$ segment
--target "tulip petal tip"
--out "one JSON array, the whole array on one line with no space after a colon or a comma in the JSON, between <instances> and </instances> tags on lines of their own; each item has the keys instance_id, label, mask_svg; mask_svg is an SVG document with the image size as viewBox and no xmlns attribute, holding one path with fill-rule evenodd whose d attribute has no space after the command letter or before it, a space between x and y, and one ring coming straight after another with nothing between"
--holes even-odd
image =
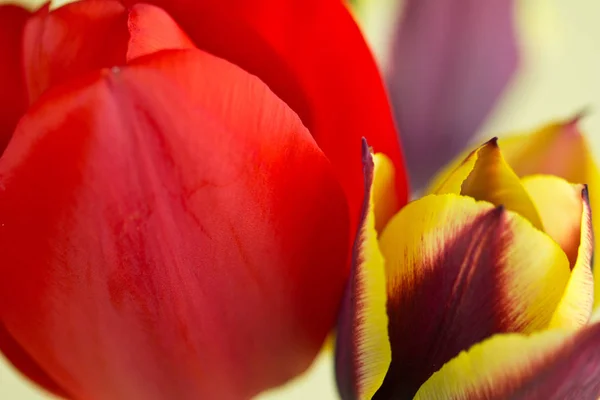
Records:
<instances>
[{"instance_id":1,"label":"tulip petal tip","mask_svg":"<svg viewBox=\"0 0 600 400\"><path fill-rule=\"evenodd\" d=\"M368 180L368 184L370 188L374 167L374 162L372 154L372 150L368 144L367 140L363 137L361 142L362 144L362 159L364 175L365 180Z\"/></svg>"},{"instance_id":2,"label":"tulip petal tip","mask_svg":"<svg viewBox=\"0 0 600 400\"><path fill-rule=\"evenodd\" d=\"M588 115L592 113L592 107L589 105L584 107L578 112L575 115L567 124L568 125L575 125L580 122L583 118L587 117Z\"/></svg>"},{"instance_id":3,"label":"tulip petal tip","mask_svg":"<svg viewBox=\"0 0 600 400\"><path fill-rule=\"evenodd\" d=\"M583 183L581 191L581 196L584 202L586 202L588 205L589 203L589 194L588 185Z\"/></svg>"},{"instance_id":4,"label":"tulip petal tip","mask_svg":"<svg viewBox=\"0 0 600 400\"><path fill-rule=\"evenodd\" d=\"M494 137L493 137L488 141L483 145L490 145L496 147L498 147L498 137L496 136Z\"/></svg>"}]
</instances>

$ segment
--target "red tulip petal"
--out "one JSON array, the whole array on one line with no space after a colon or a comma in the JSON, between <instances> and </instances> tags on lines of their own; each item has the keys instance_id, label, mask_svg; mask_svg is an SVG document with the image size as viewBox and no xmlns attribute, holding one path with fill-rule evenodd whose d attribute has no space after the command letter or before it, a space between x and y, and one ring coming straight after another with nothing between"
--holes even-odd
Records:
<instances>
[{"instance_id":1,"label":"red tulip petal","mask_svg":"<svg viewBox=\"0 0 600 400\"><path fill-rule=\"evenodd\" d=\"M129 19L128 23L130 35L131 35L127 54L127 60L165 49L178 49L195 48L193 43L164 10L158 7L146 4L137 4L132 6L129 12Z\"/></svg>"},{"instance_id":2,"label":"red tulip petal","mask_svg":"<svg viewBox=\"0 0 600 400\"><path fill-rule=\"evenodd\" d=\"M259 80L231 64L197 50L158 52L122 69L114 69L50 92L23 118L0 164L0 253L4 254L0 270L0 315L7 328L50 375L76 398L141 399L243 399L294 376L308 367L334 323L347 272L348 212L342 191L327 160L297 116Z\"/></svg>"},{"instance_id":3,"label":"red tulip petal","mask_svg":"<svg viewBox=\"0 0 600 400\"><path fill-rule=\"evenodd\" d=\"M386 312L386 288L385 263L378 246L376 226L376 203L377 199L375 191L378 169L375 164L366 141L363 141L363 157L365 193L361 221L353 250L352 268L341 310L337 328L335 363L336 377L339 392L342 399L370 400L382 384L391 361L391 351L388 336L388 320ZM384 180L388 176L383 170Z\"/></svg>"},{"instance_id":4,"label":"red tulip petal","mask_svg":"<svg viewBox=\"0 0 600 400\"><path fill-rule=\"evenodd\" d=\"M514 0L407 0L399 24L393 48L390 70L388 76L391 97L403 144L412 184L421 188L442 167L460 153L475 134L493 107L516 68L518 56L514 28Z\"/></svg>"},{"instance_id":5,"label":"red tulip petal","mask_svg":"<svg viewBox=\"0 0 600 400\"><path fill-rule=\"evenodd\" d=\"M49 10L49 3L32 17L26 26L24 38L24 59L29 99L32 104L49 87L76 75L104 67L124 64L128 38L126 8L117 0L86 0L69 4L52 11Z\"/></svg>"},{"instance_id":6,"label":"red tulip petal","mask_svg":"<svg viewBox=\"0 0 600 400\"><path fill-rule=\"evenodd\" d=\"M30 16L30 12L18 6L6 5L0 5L0 47L2 62L0 62L0 155L2 154L12 135L17 122L26 109L28 104L23 69L21 62L22 56L22 40L23 30L27 20Z\"/></svg>"},{"instance_id":7,"label":"red tulip petal","mask_svg":"<svg viewBox=\"0 0 600 400\"><path fill-rule=\"evenodd\" d=\"M2 323L0 323L0 350L5 357L22 373L30 379L54 394L63 397L69 397L66 393L30 356L18 343L6 329Z\"/></svg>"},{"instance_id":8,"label":"red tulip petal","mask_svg":"<svg viewBox=\"0 0 600 400\"><path fill-rule=\"evenodd\" d=\"M25 60L28 88L31 102L35 101L49 87L77 75L101 68L122 65L133 58L164 49L177 49L194 48L193 44L166 12L159 8L148 4L139 4L127 9L118 0L84 0L66 5L50 12L47 6L39 11L27 24L25 39Z\"/></svg>"},{"instance_id":9,"label":"red tulip petal","mask_svg":"<svg viewBox=\"0 0 600 400\"><path fill-rule=\"evenodd\" d=\"M162 7L182 26L198 47L234 63L260 78L299 115L333 165L349 200L353 226L357 226L362 204L362 165L357 154L362 136L367 138L375 151L384 153L393 160L396 169L399 206L405 204L407 197L406 179L397 137L386 96L376 65L358 28L342 1L336 0L253 0L150 0L149 2ZM137 4L138 0L125 0L126 4Z\"/></svg>"}]
</instances>

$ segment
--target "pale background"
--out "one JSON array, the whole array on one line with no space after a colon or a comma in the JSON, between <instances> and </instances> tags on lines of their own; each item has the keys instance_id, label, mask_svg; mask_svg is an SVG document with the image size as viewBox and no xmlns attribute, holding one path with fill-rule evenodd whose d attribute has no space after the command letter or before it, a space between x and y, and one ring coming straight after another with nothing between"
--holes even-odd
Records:
<instances>
[{"instance_id":1,"label":"pale background","mask_svg":"<svg viewBox=\"0 0 600 400\"><path fill-rule=\"evenodd\" d=\"M487 137L531 129L549 120L571 116L584 108L590 111L581 124L593 148L595 156L600 158L600 0L518 0L517 17L523 54L522 66L506 94L480 134ZM336 399L331 360L322 356L308 373L286 387L262 396L260 400L319 400ZM390 16L394 14L379 6L384 3L391 4L394 0L371 0L372 8L363 17L363 27L381 63L385 65L386 41L381 33L390 25ZM42 400L51 398L30 385L8 366L0 355L0 400ZM36 1L25 1L29 4L41 3Z\"/></svg>"}]
</instances>

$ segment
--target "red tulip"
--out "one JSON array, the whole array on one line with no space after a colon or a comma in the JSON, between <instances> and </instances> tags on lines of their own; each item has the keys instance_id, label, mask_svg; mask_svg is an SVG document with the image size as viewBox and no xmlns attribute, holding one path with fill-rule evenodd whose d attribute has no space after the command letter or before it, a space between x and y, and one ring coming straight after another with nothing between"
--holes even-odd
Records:
<instances>
[{"instance_id":1,"label":"red tulip","mask_svg":"<svg viewBox=\"0 0 600 400\"><path fill-rule=\"evenodd\" d=\"M351 239L358 224L362 199L361 183L360 136L365 136L402 171L402 160L381 80L361 35L342 3L332 0L290 1L157 1L155 5L105 0L86 0L51 11L46 6L33 14L11 6L0 7L0 43L6 54L0 76L0 136L7 145L0 159L0 252L2 256L0 290L0 349L14 365L35 382L58 395L75 399L244 399L289 379L308 367L333 325L347 274ZM388 213L405 203L407 189L402 172L387 182L396 190Z\"/></svg>"}]
</instances>

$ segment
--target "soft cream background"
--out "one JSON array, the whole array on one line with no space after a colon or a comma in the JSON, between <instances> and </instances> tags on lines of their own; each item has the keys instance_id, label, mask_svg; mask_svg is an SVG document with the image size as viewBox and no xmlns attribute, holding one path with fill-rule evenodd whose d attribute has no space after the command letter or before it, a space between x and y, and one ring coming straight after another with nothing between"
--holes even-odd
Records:
<instances>
[{"instance_id":1,"label":"soft cream background","mask_svg":"<svg viewBox=\"0 0 600 400\"><path fill-rule=\"evenodd\" d=\"M595 154L600 158L600 52L596 44L600 42L600 0L518 0L517 15L520 35L524 53L522 67L500 104L480 134L487 136L530 129L548 120L570 116L585 107L591 111L582 122ZM261 400L323 400L336 398L331 360L322 356L308 373L286 387L261 396ZM380 6L392 4L395 0L365 0L369 8L363 12L364 29L381 63L385 64L386 39L379 32L390 24L390 11ZM0 400L42 400L51 398L24 381L0 356ZM30 4L41 3L37 1L24 1Z\"/></svg>"}]
</instances>

